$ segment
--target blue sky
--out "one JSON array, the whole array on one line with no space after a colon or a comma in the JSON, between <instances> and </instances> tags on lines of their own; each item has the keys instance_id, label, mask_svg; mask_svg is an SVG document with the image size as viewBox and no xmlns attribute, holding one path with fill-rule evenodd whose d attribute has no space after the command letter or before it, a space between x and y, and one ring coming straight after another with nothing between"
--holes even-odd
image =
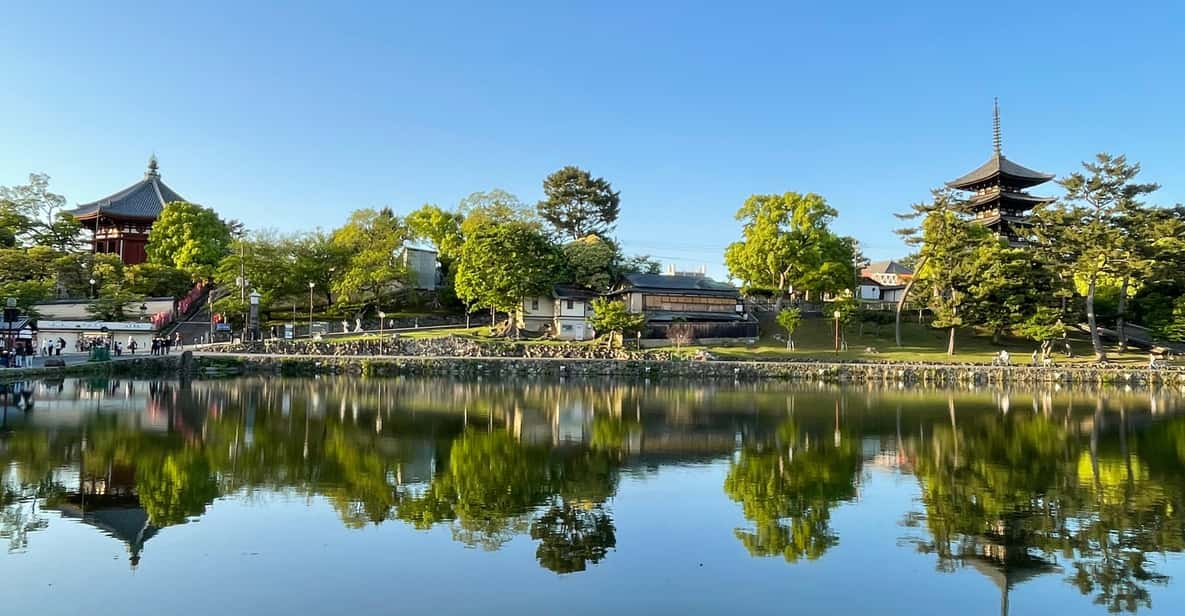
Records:
<instances>
[{"instance_id":1,"label":"blue sky","mask_svg":"<svg viewBox=\"0 0 1185 616\"><path fill-rule=\"evenodd\" d=\"M1163 187L1154 200L1167 204L1185 201L1185 35L1185 2L959 2L584 2L343 2L9 3L0 10L0 184L19 184L32 170L51 174L54 188L74 203L98 199L139 179L151 152L159 155L163 179L184 196L253 226L288 230L339 225L351 209L388 205L403 213L427 202L450 206L470 192L501 186L532 204L542 196L542 177L569 163L608 178L623 195L617 235L627 248L724 276L721 251L740 234L733 215L748 194L790 191L822 193L839 212L836 229L859 239L870 258L902 256L892 213L926 197L929 189L976 167L990 155L992 96L1001 97L1005 155L1027 166L1062 175L1099 150L1127 154Z\"/></svg>"}]
</instances>

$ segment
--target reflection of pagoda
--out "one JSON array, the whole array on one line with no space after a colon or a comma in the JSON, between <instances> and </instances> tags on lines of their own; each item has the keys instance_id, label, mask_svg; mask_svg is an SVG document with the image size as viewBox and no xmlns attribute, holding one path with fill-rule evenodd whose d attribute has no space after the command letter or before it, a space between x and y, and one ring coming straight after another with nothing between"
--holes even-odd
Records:
<instances>
[{"instance_id":1,"label":"reflection of pagoda","mask_svg":"<svg viewBox=\"0 0 1185 616\"><path fill-rule=\"evenodd\" d=\"M123 542L128 548L130 565L134 568L138 565L144 543L158 532L158 528L152 525L134 490L134 470L116 467L109 470L105 477L80 478L78 491L66 495L62 502L56 506L64 518L71 518L96 528L105 534Z\"/></svg>"},{"instance_id":2,"label":"reflection of pagoda","mask_svg":"<svg viewBox=\"0 0 1185 616\"><path fill-rule=\"evenodd\" d=\"M990 579L1000 589L1000 614L1006 616L1009 612L1009 594L1013 587L1030 579L1049 572L1060 572L1060 567L1044 559L1032 555L1022 546L1010 546L998 543L976 545L969 553L961 555L962 560Z\"/></svg>"},{"instance_id":3,"label":"reflection of pagoda","mask_svg":"<svg viewBox=\"0 0 1185 616\"><path fill-rule=\"evenodd\" d=\"M93 234L93 252L117 254L128 265L141 263L147 260L145 249L151 227L167 203L185 200L161 181L156 158L152 156L149 161L147 171L141 181L114 194L94 202L80 205L70 212L79 222Z\"/></svg>"},{"instance_id":4,"label":"reflection of pagoda","mask_svg":"<svg viewBox=\"0 0 1185 616\"><path fill-rule=\"evenodd\" d=\"M994 152L992 158L975 170L946 184L950 188L970 192L971 196L964 206L964 211L973 216L974 221L984 225L998 235L1007 238L1014 245L1023 245L1022 232L1028 224L1028 211L1041 204L1053 201L1048 198L1028 194L1025 189L1040 185L1052 179L1053 175L1032 170L1008 160L1002 153L998 102L994 109Z\"/></svg>"}]
</instances>

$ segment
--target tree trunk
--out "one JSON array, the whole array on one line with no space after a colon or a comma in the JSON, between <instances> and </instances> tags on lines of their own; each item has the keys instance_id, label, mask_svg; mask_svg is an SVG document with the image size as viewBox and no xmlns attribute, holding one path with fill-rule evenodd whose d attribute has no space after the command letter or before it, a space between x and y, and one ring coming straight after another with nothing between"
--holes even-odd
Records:
<instances>
[{"instance_id":1,"label":"tree trunk","mask_svg":"<svg viewBox=\"0 0 1185 616\"><path fill-rule=\"evenodd\" d=\"M775 302L774 307L774 311L775 315L780 313L784 304L786 298L786 294L783 290L779 290Z\"/></svg>"},{"instance_id":2,"label":"tree trunk","mask_svg":"<svg viewBox=\"0 0 1185 616\"><path fill-rule=\"evenodd\" d=\"M1001 344L1001 331L998 329L993 329L991 343L997 346Z\"/></svg>"},{"instance_id":3,"label":"tree trunk","mask_svg":"<svg viewBox=\"0 0 1185 616\"><path fill-rule=\"evenodd\" d=\"M926 257L922 256L918 261L914 270L914 274L907 283L902 292L897 303L895 313L895 339L897 348L902 346L901 327L902 320L902 312L907 298L919 274L922 267L925 263Z\"/></svg>"},{"instance_id":4,"label":"tree trunk","mask_svg":"<svg viewBox=\"0 0 1185 616\"><path fill-rule=\"evenodd\" d=\"M948 348L947 352L948 356L953 356L955 353L955 342L956 328L952 326L949 329L949 335Z\"/></svg>"},{"instance_id":5,"label":"tree trunk","mask_svg":"<svg viewBox=\"0 0 1185 616\"><path fill-rule=\"evenodd\" d=\"M1126 321L1125 316L1127 305L1127 294L1130 278L1130 274L1125 274L1122 280L1118 302L1118 311L1116 329L1118 340L1118 353L1126 352L1128 343L1125 330Z\"/></svg>"},{"instance_id":6,"label":"tree trunk","mask_svg":"<svg viewBox=\"0 0 1185 616\"><path fill-rule=\"evenodd\" d=\"M1087 294L1085 299L1087 316L1091 339L1092 347L1095 354L1096 361L1102 361L1106 360L1106 355L1097 327L1097 321L1094 306L1097 273L1092 273L1089 279Z\"/></svg>"}]
</instances>

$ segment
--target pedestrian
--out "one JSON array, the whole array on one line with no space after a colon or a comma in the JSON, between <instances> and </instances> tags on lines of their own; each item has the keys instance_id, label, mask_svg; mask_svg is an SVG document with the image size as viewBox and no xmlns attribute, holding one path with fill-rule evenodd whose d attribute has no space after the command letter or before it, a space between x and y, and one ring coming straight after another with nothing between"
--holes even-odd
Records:
<instances>
[{"instance_id":1,"label":"pedestrian","mask_svg":"<svg viewBox=\"0 0 1185 616\"><path fill-rule=\"evenodd\" d=\"M184 350L183 339L179 331L174 333L174 338L175 344L180 352Z\"/></svg>"},{"instance_id":2,"label":"pedestrian","mask_svg":"<svg viewBox=\"0 0 1185 616\"><path fill-rule=\"evenodd\" d=\"M171 353L172 342L172 338L167 336L162 339L162 343L164 347L165 353L166 355Z\"/></svg>"},{"instance_id":3,"label":"pedestrian","mask_svg":"<svg viewBox=\"0 0 1185 616\"><path fill-rule=\"evenodd\" d=\"M134 356L138 345L136 341L133 339L129 341L128 348L131 355Z\"/></svg>"},{"instance_id":4,"label":"pedestrian","mask_svg":"<svg viewBox=\"0 0 1185 616\"><path fill-rule=\"evenodd\" d=\"M66 341L60 336L57 341L57 345L56 356L60 356L66 345Z\"/></svg>"}]
</instances>

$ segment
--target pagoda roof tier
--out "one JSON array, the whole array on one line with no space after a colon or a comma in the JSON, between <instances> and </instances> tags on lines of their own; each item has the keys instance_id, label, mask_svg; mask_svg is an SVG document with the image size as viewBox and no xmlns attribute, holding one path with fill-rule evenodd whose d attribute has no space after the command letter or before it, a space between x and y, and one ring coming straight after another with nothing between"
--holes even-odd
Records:
<instances>
[{"instance_id":1,"label":"pagoda roof tier","mask_svg":"<svg viewBox=\"0 0 1185 616\"><path fill-rule=\"evenodd\" d=\"M1016 209L1030 209L1039 205L1054 201L1054 199L1046 197L1033 195L1024 192L1000 191L975 195L964 203L963 210L973 210L995 204Z\"/></svg>"},{"instance_id":2,"label":"pagoda roof tier","mask_svg":"<svg viewBox=\"0 0 1185 616\"><path fill-rule=\"evenodd\" d=\"M1011 188L1022 189L1038 185L1053 179L1055 176L1030 169L1009 160L1000 153L996 153L985 163L973 171L961 177L946 183L947 187L963 190L972 190L977 186L990 183L998 183Z\"/></svg>"},{"instance_id":3,"label":"pagoda roof tier","mask_svg":"<svg viewBox=\"0 0 1185 616\"><path fill-rule=\"evenodd\" d=\"M81 204L69 212L78 220L87 220L102 217L117 219L146 220L153 221L159 216L165 204L176 201L185 201L185 199L166 185L160 178L155 157L149 160L148 170L142 180L120 191L102 199L89 203Z\"/></svg>"}]
</instances>

